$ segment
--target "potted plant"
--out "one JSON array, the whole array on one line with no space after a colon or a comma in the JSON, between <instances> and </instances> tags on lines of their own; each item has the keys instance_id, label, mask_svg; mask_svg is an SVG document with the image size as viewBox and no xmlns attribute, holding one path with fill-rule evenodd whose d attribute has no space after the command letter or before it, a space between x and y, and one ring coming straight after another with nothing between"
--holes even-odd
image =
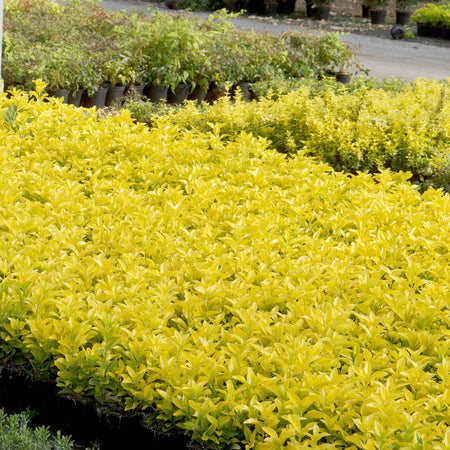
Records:
<instances>
[{"instance_id":1,"label":"potted plant","mask_svg":"<svg viewBox=\"0 0 450 450\"><path fill-rule=\"evenodd\" d=\"M326 36L324 42L326 45L326 50L322 58L322 66L331 73L334 73L336 80L344 84L350 83L352 76L352 68L355 66L359 66L356 61L355 47L348 43L343 41L338 33L334 33Z\"/></svg>"},{"instance_id":2,"label":"potted plant","mask_svg":"<svg viewBox=\"0 0 450 450\"><path fill-rule=\"evenodd\" d=\"M365 18L369 18L370 16L370 11L371 7L368 3L367 0L363 0L361 3L362 11L362 17Z\"/></svg>"},{"instance_id":3,"label":"potted plant","mask_svg":"<svg viewBox=\"0 0 450 450\"><path fill-rule=\"evenodd\" d=\"M112 102L123 95L125 90L128 85L135 82L136 78L136 72L134 68L130 63L130 56L125 54L118 54L105 62L102 72L104 77L104 81L110 84L110 85L105 102L105 106L110 106Z\"/></svg>"},{"instance_id":4,"label":"potted plant","mask_svg":"<svg viewBox=\"0 0 450 450\"><path fill-rule=\"evenodd\" d=\"M294 0L279 0L278 3L278 13L283 14L289 14L293 13L295 9L295 5L296 1Z\"/></svg>"},{"instance_id":5,"label":"potted plant","mask_svg":"<svg viewBox=\"0 0 450 450\"><path fill-rule=\"evenodd\" d=\"M314 4L313 0L305 0L306 8L306 16L309 17L314 17Z\"/></svg>"},{"instance_id":6,"label":"potted plant","mask_svg":"<svg viewBox=\"0 0 450 450\"><path fill-rule=\"evenodd\" d=\"M275 15L278 11L278 2L275 0L264 0L264 10L266 15Z\"/></svg>"},{"instance_id":7,"label":"potted plant","mask_svg":"<svg viewBox=\"0 0 450 450\"><path fill-rule=\"evenodd\" d=\"M431 36L431 26L432 14L430 14L430 7L423 7L418 9L412 14L411 18L417 25L417 32L418 36L429 37Z\"/></svg>"},{"instance_id":8,"label":"potted plant","mask_svg":"<svg viewBox=\"0 0 450 450\"><path fill-rule=\"evenodd\" d=\"M73 62L70 57L70 53L60 48L57 47L42 53L39 58L40 63L36 70L34 76L47 83L47 92L52 96L62 98L64 103L68 103L71 90L76 89L77 88L74 71Z\"/></svg>"},{"instance_id":9,"label":"potted plant","mask_svg":"<svg viewBox=\"0 0 450 450\"><path fill-rule=\"evenodd\" d=\"M36 49L30 49L28 45L19 43L16 45L12 46L10 51L9 46L4 49L2 73L4 82L5 89L7 90L15 88L26 90L34 89L32 80L36 78L35 72L38 65L38 59Z\"/></svg>"},{"instance_id":10,"label":"potted plant","mask_svg":"<svg viewBox=\"0 0 450 450\"><path fill-rule=\"evenodd\" d=\"M396 0L396 24L405 25L408 23L412 15L412 11L413 7L417 5L417 0Z\"/></svg>"},{"instance_id":11,"label":"potted plant","mask_svg":"<svg viewBox=\"0 0 450 450\"><path fill-rule=\"evenodd\" d=\"M449 7L444 10L444 13L442 21L442 38L445 39L450 40L450 7Z\"/></svg>"},{"instance_id":12,"label":"potted plant","mask_svg":"<svg viewBox=\"0 0 450 450\"><path fill-rule=\"evenodd\" d=\"M100 69L101 67L98 62L98 58L96 54L88 49L84 49L80 51L78 56L82 62L78 66L73 72L76 88L82 90L82 94L81 105L87 107L95 106L100 108L104 106L107 92L107 88L102 87L103 75Z\"/></svg>"},{"instance_id":13,"label":"potted plant","mask_svg":"<svg viewBox=\"0 0 450 450\"><path fill-rule=\"evenodd\" d=\"M428 4L429 14L429 21L431 25L431 37L438 38L442 37L442 31L444 20L444 11L445 5Z\"/></svg>"},{"instance_id":14,"label":"potted plant","mask_svg":"<svg viewBox=\"0 0 450 450\"><path fill-rule=\"evenodd\" d=\"M228 12L236 12L240 11L240 1L238 0L222 0L223 6Z\"/></svg>"},{"instance_id":15,"label":"potted plant","mask_svg":"<svg viewBox=\"0 0 450 450\"><path fill-rule=\"evenodd\" d=\"M450 6L440 5L430 3L427 6L417 9L411 17L412 20L417 23L417 31L419 36L438 37L442 37L442 30L445 26L446 18L445 20L446 14L450 14Z\"/></svg>"},{"instance_id":16,"label":"potted plant","mask_svg":"<svg viewBox=\"0 0 450 450\"><path fill-rule=\"evenodd\" d=\"M313 7L314 5L314 16L315 20L328 20L330 11L330 7L331 3L335 0L314 0Z\"/></svg>"},{"instance_id":17,"label":"potted plant","mask_svg":"<svg viewBox=\"0 0 450 450\"><path fill-rule=\"evenodd\" d=\"M386 7L388 3L388 0L366 0L367 5L370 7L370 18L372 24L384 24L386 16Z\"/></svg>"}]
</instances>

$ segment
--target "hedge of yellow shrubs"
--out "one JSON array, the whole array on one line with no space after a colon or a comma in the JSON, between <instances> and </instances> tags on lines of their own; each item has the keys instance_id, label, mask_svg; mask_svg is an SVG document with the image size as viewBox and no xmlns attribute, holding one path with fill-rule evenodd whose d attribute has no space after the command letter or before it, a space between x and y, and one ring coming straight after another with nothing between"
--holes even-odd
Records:
<instances>
[{"instance_id":1,"label":"hedge of yellow shrubs","mask_svg":"<svg viewBox=\"0 0 450 450\"><path fill-rule=\"evenodd\" d=\"M100 402L112 402L182 431L197 441L219 448L294 449L448 449L450 445L450 313L450 201L448 195L432 189L420 195L403 173L345 175L301 155L290 159L269 147L266 140L243 133L226 141L215 128L210 132L188 131L162 120L151 131L131 120L127 112L101 120L93 110L82 110L40 97L43 87L38 83L34 99L19 91L10 99L0 98L0 164L2 186L0 200L0 357L17 365L27 360L39 376L55 379L63 392L95 397Z\"/></svg>"},{"instance_id":2,"label":"hedge of yellow shrubs","mask_svg":"<svg viewBox=\"0 0 450 450\"><path fill-rule=\"evenodd\" d=\"M335 169L355 173L359 171L375 172L386 169L410 171L416 180L431 179L431 184L450 189L450 93L449 80L440 82L433 80L419 79L414 82L394 89L372 86L367 83L358 84L350 88L337 88L336 84L324 83L318 90L317 83L306 84L293 92L273 98L270 94L256 102L228 102L224 99L218 103L199 108L193 103L164 118L183 127L196 130L209 131L215 127L225 136L235 136L244 131L268 139L275 148L282 152L291 153L303 152L329 164ZM132 112L138 108L131 106Z\"/></svg>"}]
</instances>

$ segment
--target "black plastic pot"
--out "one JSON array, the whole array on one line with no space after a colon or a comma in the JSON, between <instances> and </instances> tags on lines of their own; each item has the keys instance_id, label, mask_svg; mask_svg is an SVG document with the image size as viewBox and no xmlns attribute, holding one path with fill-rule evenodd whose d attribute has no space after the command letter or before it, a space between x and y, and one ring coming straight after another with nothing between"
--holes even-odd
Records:
<instances>
[{"instance_id":1,"label":"black plastic pot","mask_svg":"<svg viewBox=\"0 0 450 450\"><path fill-rule=\"evenodd\" d=\"M191 100L196 101L199 103L205 101L207 92L206 91L205 89L199 86L196 86L192 92L188 95L188 100Z\"/></svg>"},{"instance_id":2,"label":"black plastic pot","mask_svg":"<svg viewBox=\"0 0 450 450\"><path fill-rule=\"evenodd\" d=\"M277 13L285 15L290 14L294 12L295 8L295 0L278 0L277 5Z\"/></svg>"},{"instance_id":3,"label":"black plastic pot","mask_svg":"<svg viewBox=\"0 0 450 450\"><path fill-rule=\"evenodd\" d=\"M306 3L306 16L311 18L314 17L314 11L315 7L313 6L313 2L307 0Z\"/></svg>"},{"instance_id":4,"label":"black plastic pot","mask_svg":"<svg viewBox=\"0 0 450 450\"><path fill-rule=\"evenodd\" d=\"M134 85L134 88L137 95L144 96L145 86L143 85Z\"/></svg>"},{"instance_id":5,"label":"black plastic pot","mask_svg":"<svg viewBox=\"0 0 450 450\"><path fill-rule=\"evenodd\" d=\"M229 12L238 12L239 10L239 4L237 1L233 0L223 0L223 5L225 9Z\"/></svg>"},{"instance_id":6,"label":"black plastic pot","mask_svg":"<svg viewBox=\"0 0 450 450\"><path fill-rule=\"evenodd\" d=\"M400 24L397 24L393 26L390 31L391 37L395 40L404 39L405 31L404 27Z\"/></svg>"},{"instance_id":7,"label":"black plastic pot","mask_svg":"<svg viewBox=\"0 0 450 450\"><path fill-rule=\"evenodd\" d=\"M436 26L431 26L431 37L434 38L441 38L442 36L442 27Z\"/></svg>"},{"instance_id":8,"label":"black plastic pot","mask_svg":"<svg viewBox=\"0 0 450 450\"><path fill-rule=\"evenodd\" d=\"M251 0L249 4L249 8L248 12L250 13L263 14L265 13L264 4L264 2L260 0Z\"/></svg>"},{"instance_id":9,"label":"black plastic pot","mask_svg":"<svg viewBox=\"0 0 450 450\"><path fill-rule=\"evenodd\" d=\"M248 12L250 12L251 7L251 3L250 0L242 0L241 2L240 9L242 9Z\"/></svg>"},{"instance_id":10,"label":"black plastic pot","mask_svg":"<svg viewBox=\"0 0 450 450\"><path fill-rule=\"evenodd\" d=\"M109 87L101 87L97 89L97 90L92 96L88 96L86 92L84 93L81 101L82 105L83 106L88 108L92 107L103 108L105 105L106 98L108 91Z\"/></svg>"},{"instance_id":11,"label":"black plastic pot","mask_svg":"<svg viewBox=\"0 0 450 450\"><path fill-rule=\"evenodd\" d=\"M330 6L316 6L314 9L314 19L317 20L328 20L330 11Z\"/></svg>"},{"instance_id":12,"label":"black plastic pot","mask_svg":"<svg viewBox=\"0 0 450 450\"><path fill-rule=\"evenodd\" d=\"M179 0L166 0L165 3L168 9L173 9L175 10L180 9L181 3Z\"/></svg>"},{"instance_id":13,"label":"black plastic pot","mask_svg":"<svg viewBox=\"0 0 450 450\"><path fill-rule=\"evenodd\" d=\"M64 89L57 89L55 90L48 90L48 92L49 96L57 98L61 98L63 99L63 103L68 103L69 96L70 94L70 90Z\"/></svg>"},{"instance_id":14,"label":"black plastic pot","mask_svg":"<svg viewBox=\"0 0 450 450\"><path fill-rule=\"evenodd\" d=\"M417 32L418 36L425 37L431 37L431 25L426 23L418 23L417 26Z\"/></svg>"},{"instance_id":15,"label":"black plastic pot","mask_svg":"<svg viewBox=\"0 0 450 450\"><path fill-rule=\"evenodd\" d=\"M181 104L188 99L189 92L191 85L190 83L180 83L172 92L172 90L168 92L167 102L170 104Z\"/></svg>"},{"instance_id":16,"label":"black plastic pot","mask_svg":"<svg viewBox=\"0 0 450 450\"><path fill-rule=\"evenodd\" d=\"M81 103L82 96L84 91L83 89L79 89L75 91L71 91L71 92L68 98L68 103L77 107L79 107Z\"/></svg>"},{"instance_id":17,"label":"black plastic pot","mask_svg":"<svg viewBox=\"0 0 450 450\"><path fill-rule=\"evenodd\" d=\"M212 104L220 98L226 95L226 90L223 86L219 85L214 81L211 81L210 85L209 86L205 100L207 103Z\"/></svg>"},{"instance_id":18,"label":"black plastic pot","mask_svg":"<svg viewBox=\"0 0 450 450\"><path fill-rule=\"evenodd\" d=\"M373 24L377 24L377 25L381 24L385 24L386 12L385 10L372 10L370 11L371 23Z\"/></svg>"},{"instance_id":19,"label":"black plastic pot","mask_svg":"<svg viewBox=\"0 0 450 450\"><path fill-rule=\"evenodd\" d=\"M277 14L278 10L278 4L275 2L266 2L265 0L264 5L266 15L273 15Z\"/></svg>"},{"instance_id":20,"label":"black plastic pot","mask_svg":"<svg viewBox=\"0 0 450 450\"><path fill-rule=\"evenodd\" d=\"M144 88L144 95L151 101L155 103L159 103L165 101L167 101L168 91L168 87L164 87L159 85L149 85Z\"/></svg>"},{"instance_id":21,"label":"black plastic pot","mask_svg":"<svg viewBox=\"0 0 450 450\"><path fill-rule=\"evenodd\" d=\"M232 87L230 94L231 94L231 98L235 98L236 96L240 94L243 101L249 101L251 98L250 82L240 82L238 83Z\"/></svg>"},{"instance_id":22,"label":"black plastic pot","mask_svg":"<svg viewBox=\"0 0 450 450\"><path fill-rule=\"evenodd\" d=\"M345 73L337 73L336 76L335 75L337 81L343 84L347 84L351 82L351 78L352 78L351 74Z\"/></svg>"},{"instance_id":23,"label":"black plastic pot","mask_svg":"<svg viewBox=\"0 0 450 450\"><path fill-rule=\"evenodd\" d=\"M400 11L396 11L396 24L405 25L407 25L408 24L412 14L411 12Z\"/></svg>"},{"instance_id":24,"label":"black plastic pot","mask_svg":"<svg viewBox=\"0 0 450 450\"><path fill-rule=\"evenodd\" d=\"M125 91L125 86L111 86L108 91L105 101L105 106L111 106L112 102L117 99L123 96Z\"/></svg>"},{"instance_id":25,"label":"black plastic pot","mask_svg":"<svg viewBox=\"0 0 450 450\"><path fill-rule=\"evenodd\" d=\"M369 18L370 16L370 14L371 6L366 4L361 4L362 10L362 17L365 18Z\"/></svg>"}]
</instances>

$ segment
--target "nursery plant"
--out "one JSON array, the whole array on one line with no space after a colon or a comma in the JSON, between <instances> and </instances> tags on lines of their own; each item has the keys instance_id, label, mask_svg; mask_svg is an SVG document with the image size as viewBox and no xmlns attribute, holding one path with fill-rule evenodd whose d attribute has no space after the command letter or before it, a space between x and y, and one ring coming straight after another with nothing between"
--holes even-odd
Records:
<instances>
[{"instance_id":1,"label":"nursery plant","mask_svg":"<svg viewBox=\"0 0 450 450\"><path fill-rule=\"evenodd\" d=\"M412 12L412 11L416 5L417 7L418 1L416 0L396 0L395 5L396 7L396 11L403 12Z\"/></svg>"},{"instance_id":2,"label":"nursery plant","mask_svg":"<svg viewBox=\"0 0 450 450\"><path fill-rule=\"evenodd\" d=\"M118 52L111 55L111 58L106 61L101 71L103 75L103 80L109 83L113 86L126 86L135 82L137 77L136 70L132 63L132 55L125 52Z\"/></svg>"},{"instance_id":3,"label":"nursery plant","mask_svg":"<svg viewBox=\"0 0 450 450\"><path fill-rule=\"evenodd\" d=\"M6 414L4 410L0 408L0 449L11 450L66 450L73 449L74 447L70 437L64 436L59 432L55 435L52 435L47 427L42 427L32 428L30 424L30 412L23 412L19 414Z\"/></svg>"},{"instance_id":4,"label":"nursery plant","mask_svg":"<svg viewBox=\"0 0 450 450\"><path fill-rule=\"evenodd\" d=\"M327 59L336 57L336 37L316 37L308 35L301 38L301 54L294 38L290 40L238 30L228 20L229 16L223 11L212 14L208 20L201 21L190 16L174 16L153 12L147 15L136 13L127 14L105 11L100 5L76 1L54 6L40 3L36 8L32 7L37 0L21 0L6 8L4 57L5 63L5 82L8 87L31 87L33 78L39 77L48 83L49 87L64 86L83 88L91 95L103 82L160 85L174 90L180 83L190 82L193 90L197 85L206 88L212 79L223 85L266 80L275 77L319 76L326 72ZM31 46L40 51L31 51Z\"/></svg>"}]
</instances>

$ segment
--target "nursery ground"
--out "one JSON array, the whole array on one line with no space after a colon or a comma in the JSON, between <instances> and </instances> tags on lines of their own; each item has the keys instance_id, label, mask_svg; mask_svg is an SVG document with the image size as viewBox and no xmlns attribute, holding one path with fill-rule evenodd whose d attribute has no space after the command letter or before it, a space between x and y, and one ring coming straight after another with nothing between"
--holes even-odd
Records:
<instances>
[{"instance_id":1,"label":"nursery ground","mask_svg":"<svg viewBox=\"0 0 450 450\"><path fill-rule=\"evenodd\" d=\"M390 36L390 29L393 23L390 16L387 25L371 25L367 19L363 19L357 16L360 3L353 0L342 0L333 5L331 20L318 22L302 17L302 5L297 6L298 14L292 17L278 16L272 18L252 16L243 16L233 19L233 23L239 28L252 29L258 32L267 31L272 34L278 34L286 30L300 29L306 32L331 31L340 31L348 33L344 36L344 40L356 46L360 63L369 70L369 76L380 78L390 78L395 77L411 81L420 77L435 79L446 79L450 77L450 41L430 38L417 38L405 40L393 40ZM100 4L107 9L121 9L128 10L152 7L168 13L173 11L167 9L163 3L149 3L137 0L105 0ZM209 13L195 12L195 16L206 17ZM414 26L409 27L414 31Z\"/></svg>"}]
</instances>

